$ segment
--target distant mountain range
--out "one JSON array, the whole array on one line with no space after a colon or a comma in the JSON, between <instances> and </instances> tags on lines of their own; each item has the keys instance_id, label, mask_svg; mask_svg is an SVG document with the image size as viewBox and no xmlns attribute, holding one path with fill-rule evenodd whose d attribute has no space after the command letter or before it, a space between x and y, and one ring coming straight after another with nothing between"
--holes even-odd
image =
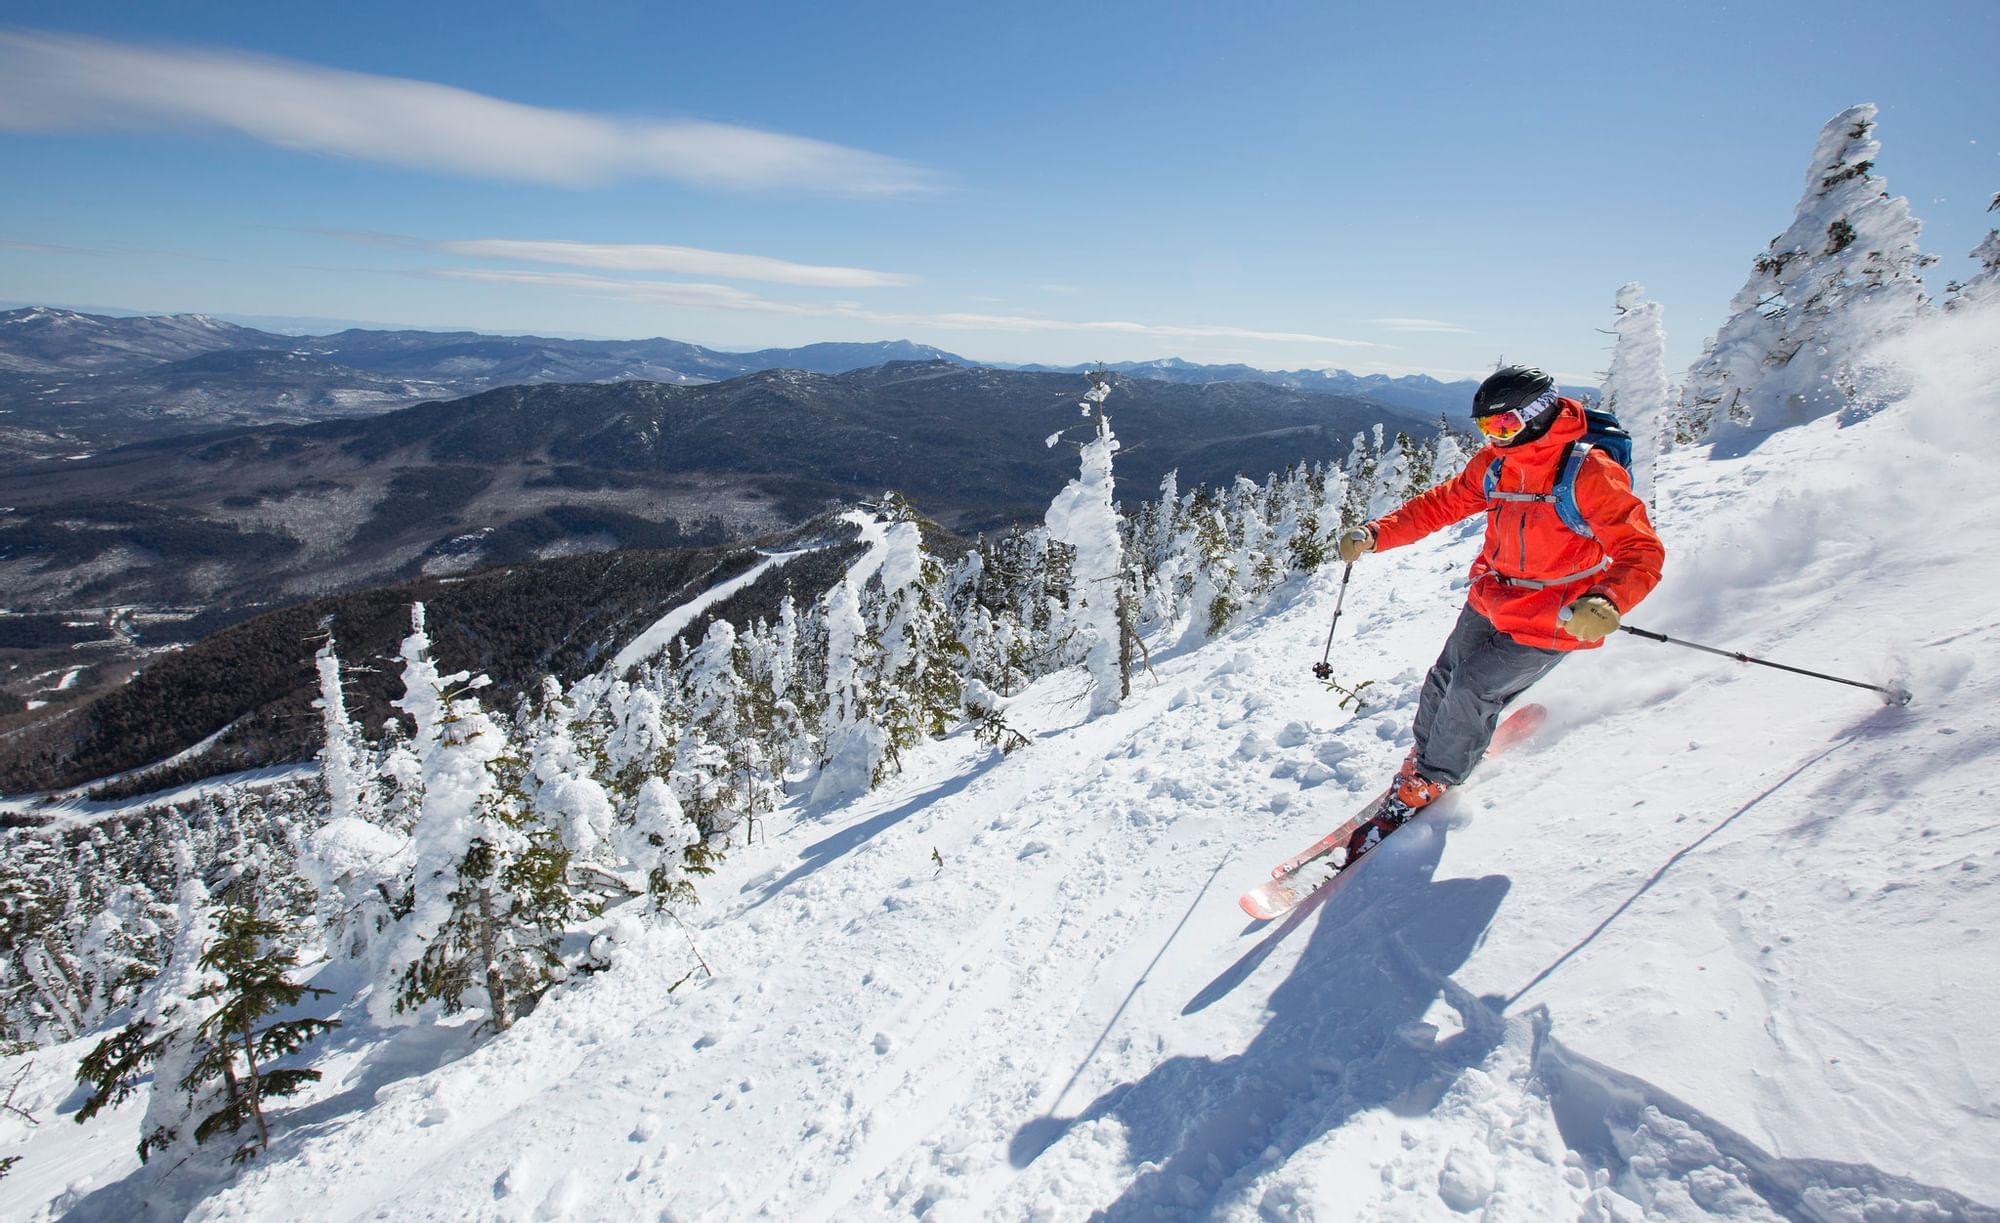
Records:
<instances>
[{"instance_id":1,"label":"distant mountain range","mask_svg":"<svg viewBox=\"0 0 2000 1223\"><path fill-rule=\"evenodd\" d=\"M1301 390L1363 398L1408 411L1433 415L1443 413L1457 418L1467 412L1476 380L1445 382L1423 375L1358 375L1342 370L1301 369L1285 371L1264 370L1241 364L1209 365L1169 358L1150 361L1114 363L1104 367L1128 377L1191 384L1231 381L1258 382ZM1080 373L1095 366L1022 365L1008 367L1032 371Z\"/></svg>"},{"instance_id":2,"label":"distant mountain range","mask_svg":"<svg viewBox=\"0 0 2000 1223\"><path fill-rule=\"evenodd\" d=\"M896 489L947 528L968 533L1036 520L1076 468L1073 448L1043 444L1049 435L1076 426L1081 377L902 361L840 375L773 370L700 386L642 382L516 386L356 419L157 439L78 459L37 462L0 471L0 584L16 611L120 604L239 607L496 564L619 548L719 544L785 528L833 507ZM1184 487L1346 456L1353 433L1385 421L1421 433L1431 422L1363 400L1246 381L1191 385L1122 379L1110 406L1122 441L1118 488L1133 502L1153 495L1166 471L1178 470Z\"/></svg>"},{"instance_id":3,"label":"distant mountain range","mask_svg":"<svg viewBox=\"0 0 2000 1223\"><path fill-rule=\"evenodd\" d=\"M832 343L731 354L673 340L600 341L456 332L351 329L328 335L292 336L245 327L200 315L120 317L34 306L0 313L0 461L78 454L115 445L222 427L298 423L375 414L429 400L451 399L504 386L637 380L690 386L778 368L831 375L898 361L941 361L974 368L965 357L907 341ZM1248 382L1369 399L1386 406L1427 415L1463 412L1473 384L1316 370L1266 371L1243 365L1203 365L1169 359L1111 366L1131 378L1186 384ZM1079 372L1087 367L1001 366L1029 372Z\"/></svg>"},{"instance_id":4,"label":"distant mountain range","mask_svg":"<svg viewBox=\"0 0 2000 1223\"><path fill-rule=\"evenodd\" d=\"M899 360L967 361L941 350L908 342L830 343L746 353L725 353L671 340L593 341L456 332L350 330L324 336L291 336L244 327L199 315L116 317L34 306L0 313L0 461L71 454L175 434L238 425L285 424L370 415L429 400L445 400L509 385L634 380L693 385L778 367L833 374Z\"/></svg>"}]
</instances>

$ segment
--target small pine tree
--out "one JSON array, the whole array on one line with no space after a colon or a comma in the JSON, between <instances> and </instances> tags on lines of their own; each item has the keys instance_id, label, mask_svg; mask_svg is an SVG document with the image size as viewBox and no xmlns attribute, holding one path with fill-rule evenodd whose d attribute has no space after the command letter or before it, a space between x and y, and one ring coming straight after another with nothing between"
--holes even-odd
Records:
<instances>
[{"instance_id":1,"label":"small pine tree","mask_svg":"<svg viewBox=\"0 0 2000 1223\"><path fill-rule=\"evenodd\" d=\"M196 996L213 1001L214 1009L198 1027L203 1045L180 1084L192 1094L204 1083L220 1079L224 1086L223 1106L199 1120L194 1134L198 1143L240 1132L246 1124L254 1127L256 1140L239 1145L231 1158L238 1161L253 1157L270 1146L265 1102L289 1096L322 1077L315 1069L272 1066L273 1059L290 1056L312 1040L340 1025L337 1020L296 1018L264 1023L266 1017L298 1005L306 996L323 997L331 992L290 979L297 962L285 926L259 914L253 898L223 906L216 918L216 936L201 956L200 966L217 977Z\"/></svg>"}]
</instances>

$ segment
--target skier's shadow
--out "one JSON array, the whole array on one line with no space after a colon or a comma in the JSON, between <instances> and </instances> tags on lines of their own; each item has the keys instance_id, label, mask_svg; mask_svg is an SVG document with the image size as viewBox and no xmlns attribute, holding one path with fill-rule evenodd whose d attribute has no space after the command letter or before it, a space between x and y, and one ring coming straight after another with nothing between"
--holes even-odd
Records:
<instances>
[{"instance_id":1,"label":"skier's shadow","mask_svg":"<svg viewBox=\"0 0 2000 1223\"><path fill-rule=\"evenodd\" d=\"M1442 826L1418 823L1389 841L1311 917L1311 939L1292 973L1270 994L1268 1023L1244 1051L1224 1058L1181 1057L1162 1062L1141 1080L1110 1089L1072 1118L1041 1117L1019 1129L1009 1149L1014 1166L1025 1167L1077 1126L1109 1117L1121 1124L1129 1160L1141 1170L1121 1197L1092 1216L1107 1220L1193 1216L1205 1212L1234 1178L1292 1153L1366 1109L1383 1108L1412 1117L1431 1110L1463 1069L1481 1061L1501 1040L1498 1006L1473 1004L1453 986L1463 1029L1442 1042L1422 1019L1482 937L1509 888L1505 876L1433 881L1445 841ZM1242 982L1286 931L1280 929L1194 998L1187 1010L1199 1010Z\"/></svg>"}]
</instances>

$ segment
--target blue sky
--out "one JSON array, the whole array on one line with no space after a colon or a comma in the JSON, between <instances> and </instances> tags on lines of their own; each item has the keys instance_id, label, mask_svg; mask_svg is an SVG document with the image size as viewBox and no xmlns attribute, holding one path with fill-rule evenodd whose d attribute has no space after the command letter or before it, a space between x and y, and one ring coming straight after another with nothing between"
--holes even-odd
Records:
<instances>
[{"instance_id":1,"label":"blue sky","mask_svg":"<svg viewBox=\"0 0 2000 1223\"><path fill-rule=\"evenodd\" d=\"M1460 376L1514 359L1586 380L1604 368L1616 288L1637 279L1665 306L1672 368L1692 362L1766 243L1789 223L1819 125L1851 103L1879 104L1880 172L1924 221L1934 287L1967 273L2000 180L2000 2L1919 3L1892 17L1877 2L1393 4L875 4L429 3L94 5L15 0L0 27L0 301L616 337L663 335L733 350L831 340L917 339L981 360L1072 362L1160 357Z\"/></svg>"}]
</instances>

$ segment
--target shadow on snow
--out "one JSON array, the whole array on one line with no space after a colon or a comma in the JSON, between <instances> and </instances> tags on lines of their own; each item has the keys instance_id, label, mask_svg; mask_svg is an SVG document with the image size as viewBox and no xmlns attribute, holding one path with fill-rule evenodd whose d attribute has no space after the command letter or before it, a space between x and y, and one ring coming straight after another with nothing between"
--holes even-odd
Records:
<instances>
[{"instance_id":1,"label":"shadow on snow","mask_svg":"<svg viewBox=\"0 0 2000 1223\"><path fill-rule=\"evenodd\" d=\"M744 912L756 909L774 899L789 887L864 845L878 835L927 807L961 793L1004 758L996 751L963 772L949 777L945 781L871 817L855 822L801 849L799 864L776 881L764 886L744 908ZM754 881L743 888L746 892L757 886Z\"/></svg>"},{"instance_id":2,"label":"shadow on snow","mask_svg":"<svg viewBox=\"0 0 2000 1223\"><path fill-rule=\"evenodd\" d=\"M1509 1020L1510 998L1473 996L1450 979L1477 946L1509 891L1505 876L1435 880L1446 836L1442 823L1418 823L1384 844L1344 887L1292 914L1187 1003L1183 1015L1210 1007L1248 980L1282 940L1309 924L1312 938L1290 975L1270 994L1268 1023L1242 1052L1225 1058L1176 1057L1104 1093L1073 1117L1040 1116L1018 1129L1009 1147L1013 1166L1025 1168L1080 1124L1108 1117L1118 1120L1135 1175L1118 1198L1093 1213L1095 1221L1193 1218L1208 1215L1232 1189L1369 1110L1416 1118L1434 1110L1463 1072L1489 1059L1516 1024L1531 1027L1533 1087L1547 1101L1563 1142L1620 1193L1646 1208L1741 1208L1753 1194L1756 1206L1785 1219L2000 1220L2000 1212L1958 1194L1863 1164L1774 1156L1733 1130L1644 1080L1573 1053L1554 1039L1545 1007ZM1440 997L1459 1015L1463 1030L1441 1041L1423 1017ZM1810 765L1847 741L1842 736Z\"/></svg>"},{"instance_id":3,"label":"shadow on snow","mask_svg":"<svg viewBox=\"0 0 2000 1223\"><path fill-rule=\"evenodd\" d=\"M1124 1126L1130 1158L1143 1168L1121 1197L1096 1216L1107 1220L1199 1214L1236 1176L1294 1152L1364 1110L1383 1107L1407 1116L1429 1112L1462 1069L1476 1064L1497 1045L1502 1029L1483 1008L1472 1007L1463 1033L1439 1043L1420 1021L1477 944L1509 888L1504 876L1434 881L1445 838L1439 825L1416 825L1372 855L1372 861L1320 908L1310 941L1292 974L1270 995L1268 1022L1248 1048L1230 1058L1170 1058L1141 1080L1111 1089L1073 1118L1040 1117L1018 1130L1009 1152L1016 1167L1025 1166L1079 1123L1111 1115ZM1307 919L1296 915L1187 1005L1196 1011L1235 987L1286 933Z\"/></svg>"}]
</instances>

